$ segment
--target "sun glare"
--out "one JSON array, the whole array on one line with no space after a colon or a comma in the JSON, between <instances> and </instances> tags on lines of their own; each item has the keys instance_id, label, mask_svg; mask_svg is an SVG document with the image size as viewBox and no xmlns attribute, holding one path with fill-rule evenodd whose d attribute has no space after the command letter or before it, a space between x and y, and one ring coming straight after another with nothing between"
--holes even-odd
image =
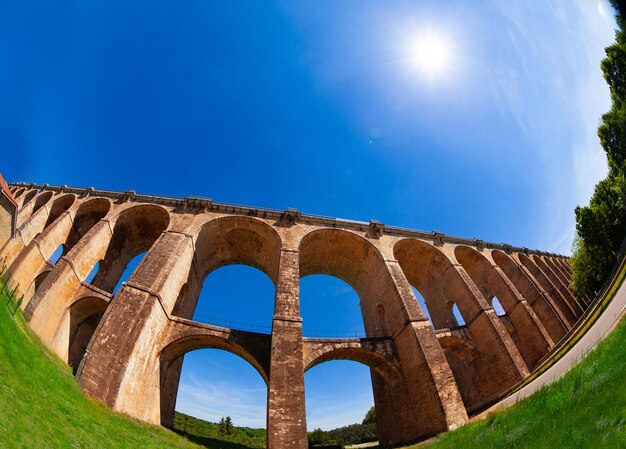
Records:
<instances>
[{"instance_id":1,"label":"sun glare","mask_svg":"<svg viewBox=\"0 0 626 449\"><path fill-rule=\"evenodd\" d=\"M450 69L451 62L453 59L453 48L449 38L439 33L429 31L415 38L412 44L410 57L413 67L422 74L431 77L442 75Z\"/></svg>"}]
</instances>

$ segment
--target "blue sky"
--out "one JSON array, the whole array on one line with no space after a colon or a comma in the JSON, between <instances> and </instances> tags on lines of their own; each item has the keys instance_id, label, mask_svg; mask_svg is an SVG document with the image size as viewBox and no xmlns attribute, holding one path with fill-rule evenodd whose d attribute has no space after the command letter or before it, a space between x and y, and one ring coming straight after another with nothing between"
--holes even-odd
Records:
<instances>
[{"instance_id":1,"label":"blue sky","mask_svg":"<svg viewBox=\"0 0 626 449\"><path fill-rule=\"evenodd\" d=\"M304 212L362 220L376 219L389 224L501 242L569 254L574 228L573 207L587 202L596 182L606 174L606 161L595 134L600 115L610 108L609 93L599 68L604 48L612 42L615 24L608 1L578 0L390 1L211 2L117 1L67 2L3 2L0 6L0 147L5 155L0 169L8 180L101 188L178 196L206 196L218 201L277 208L295 207ZM265 395L263 381L248 364L217 350L196 351L186 358L178 407L213 420L230 413L236 424L262 426ZM361 420L372 401L367 369L351 362L331 362L311 369L306 379L309 426L326 428ZM250 268L225 267L209 275L197 315L267 325L271 320L272 283ZM320 277L302 280L304 331L349 331L362 329L355 293L339 280ZM415 62L415 44L426 35L440 36L448 50L443 70L431 74ZM337 312L331 321L315 312L323 302ZM219 395L240 398L236 409L221 402Z\"/></svg>"}]
</instances>

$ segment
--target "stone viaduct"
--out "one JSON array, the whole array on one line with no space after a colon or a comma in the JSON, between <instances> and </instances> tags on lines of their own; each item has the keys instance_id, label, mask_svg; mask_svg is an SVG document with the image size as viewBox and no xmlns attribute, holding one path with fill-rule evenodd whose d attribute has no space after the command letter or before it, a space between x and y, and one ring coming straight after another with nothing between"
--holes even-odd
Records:
<instances>
[{"instance_id":1,"label":"stone viaduct","mask_svg":"<svg viewBox=\"0 0 626 449\"><path fill-rule=\"evenodd\" d=\"M24 295L23 312L36 336L72 367L83 391L114 409L152 424L171 425L184 353L201 348L220 348L242 357L258 371L267 384L267 447L271 449L305 449L307 445L304 386L304 371L317 364L334 359L350 359L370 367L381 444L389 445L410 442L464 425L471 415L485 408L525 377L578 320L586 306L567 289L572 276L565 257L511 246L386 226L376 221L366 223L306 215L292 209L279 211L230 205L197 198L180 199L96 190L12 183L9 188L19 206L16 235L0 249L0 259ZM204 277L227 264L245 264L265 271L276 287L271 334L248 332L191 321ZM367 337L359 339L303 338L299 299L299 278L312 274L327 274L344 280L358 293ZM129 261L142 252L147 252L128 281L112 294ZM432 323L420 308L411 286L423 295ZM61 244L64 252L55 264L48 259ZM457 306L466 322L459 326L452 309ZM97 263L98 271L90 284L85 280ZM495 297L506 313L495 313Z\"/></svg>"}]
</instances>

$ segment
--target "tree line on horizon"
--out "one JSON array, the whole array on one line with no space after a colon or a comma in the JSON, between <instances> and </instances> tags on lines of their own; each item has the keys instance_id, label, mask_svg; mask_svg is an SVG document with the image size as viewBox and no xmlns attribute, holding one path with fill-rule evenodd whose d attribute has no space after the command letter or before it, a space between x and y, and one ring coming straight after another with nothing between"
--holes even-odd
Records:
<instances>
[{"instance_id":1,"label":"tree line on horizon","mask_svg":"<svg viewBox=\"0 0 626 449\"><path fill-rule=\"evenodd\" d=\"M573 245L573 255L571 260L572 274L572 282L571 287L575 294L589 302L593 299L611 274L625 248L626 228L626 36L624 32L626 22L623 15L623 7L618 0L610 0L616 11L616 21L618 26L615 43L606 48L606 57L601 64L604 77L610 89L612 107L609 112L603 115L598 131L601 144L607 156L609 171L607 177L597 184L588 206L576 207L576 235Z\"/></svg>"}]
</instances>

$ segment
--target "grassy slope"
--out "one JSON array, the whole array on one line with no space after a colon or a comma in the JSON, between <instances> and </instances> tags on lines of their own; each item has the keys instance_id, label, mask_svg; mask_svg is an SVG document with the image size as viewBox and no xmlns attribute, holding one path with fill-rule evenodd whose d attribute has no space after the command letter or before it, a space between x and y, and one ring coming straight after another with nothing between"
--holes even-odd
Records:
<instances>
[{"instance_id":1,"label":"grassy slope","mask_svg":"<svg viewBox=\"0 0 626 449\"><path fill-rule=\"evenodd\" d=\"M14 319L10 317L4 295L0 295L0 447L5 449L16 448L69 449L74 448L149 449L178 448L201 449L201 447L174 433L161 428L140 423L120 414L114 413L103 405L90 400L81 393L68 367L48 352L26 328L18 313ZM227 449L255 447L222 442L215 438L205 438L202 442L206 447Z\"/></svg>"},{"instance_id":2,"label":"grassy slope","mask_svg":"<svg viewBox=\"0 0 626 449\"><path fill-rule=\"evenodd\" d=\"M543 449L586 448L626 448L626 320L623 320L617 329L580 363L560 380L510 408L492 415L485 420L468 425L456 431L441 435L427 449L470 448L475 449L500 447L508 449L523 448Z\"/></svg>"}]
</instances>

